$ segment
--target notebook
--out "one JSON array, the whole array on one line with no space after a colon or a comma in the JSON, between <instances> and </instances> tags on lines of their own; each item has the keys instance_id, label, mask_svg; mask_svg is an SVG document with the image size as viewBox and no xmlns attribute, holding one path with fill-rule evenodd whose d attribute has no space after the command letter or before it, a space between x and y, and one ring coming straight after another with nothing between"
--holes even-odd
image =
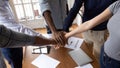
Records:
<instances>
[{"instance_id":1,"label":"notebook","mask_svg":"<svg viewBox=\"0 0 120 68\"><path fill-rule=\"evenodd\" d=\"M80 47L79 49L70 51L69 54L76 63L76 64L81 66L89 63L93 61Z\"/></svg>"}]
</instances>

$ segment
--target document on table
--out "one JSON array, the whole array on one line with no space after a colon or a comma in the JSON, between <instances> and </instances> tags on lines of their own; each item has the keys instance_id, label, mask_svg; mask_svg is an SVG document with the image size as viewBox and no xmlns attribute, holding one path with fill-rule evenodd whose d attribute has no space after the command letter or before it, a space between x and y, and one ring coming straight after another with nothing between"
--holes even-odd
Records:
<instances>
[{"instance_id":1,"label":"document on table","mask_svg":"<svg viewBox=\"0 0 120 68\"><path fill-rule=\"evenodd\" d=\"M42 54L38 56L32 63L34 65L38 67L39 68L56 68L57 66L60 62L59 61L48 56L46 55Z\"/></svg>"},{"instance_id":2,"label":"document on table","mask_svg":"<svg viewBox=\"0 0 120 68\"><path fill-rule=\"evenodd\" d=\"M86 64L86 65L75 67L76 68L92 68L94 67L90 64Z\"/></svg>"},{"instance_id":3,"label":"document on table","mask_svg":"<svg viewBox=\"0 0 120 68\"><path fill-rule=\"evenodd\" d=\"M81 44L82 46L83 40L84 39L75 37L70 37L68 40L68 44L65 45L66 48L75 49L76 49L80 48Z\"/></svg>"}]
</instances>

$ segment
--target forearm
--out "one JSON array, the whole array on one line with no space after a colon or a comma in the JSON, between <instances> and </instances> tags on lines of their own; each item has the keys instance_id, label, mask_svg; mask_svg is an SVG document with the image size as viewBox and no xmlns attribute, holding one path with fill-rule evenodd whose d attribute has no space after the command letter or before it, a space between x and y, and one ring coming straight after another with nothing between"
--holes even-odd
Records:
<instances>
[{"instance_id":1,"label":"forearm","mask_svg":"<svg viewBox=\"0 0 120 68\"><path fill-rule=\"evenodd\" d=\"M55 44L57 43L52 39L50 39L39 37L36 36L35 41L36 39L35 44L37 44L40 45L38 44L42 45Z\"/></svg>"},{"instance_id":2,"label":"forearm","mask_svg":"<svg viewBox=\"0 0 120 68\"><path fill-rule=\"evenodd\" d=\"M56 32L56 28L53 22L53 20L51 16L51 12L49 11L45 11L43 14L46 21L48 25L52 32Z\"/></svg>"},{"instance_id":3,"label":"forearm","mask_svg":"<svg viewBox=\"0 0 120 68\"><path fill-rule=\"evenodd\" d=\"M45 11L43 14L47 23L51 30L53 34L53 40L54 38L56 42L63 46L64 45L65 45L64 39L65 39L63 35L63 32L58 32L53 22L53 19L52 19L50 11Z\"/></svg>"},{"instance_id":4,"label":"forearm","mask_svg":"<svg viewBox=\"0 0 120 68\"><path fill-rule=\"evenodd\" d=\"M68 38L75 35L85 31L89 29L87 26L88 25L87 22L82 24L72 31L66 34L65 37Z\"/></svg>"},{"instance_id":5,"label":"forearm","mask_svg":"<svg viewBox=\"0 0 120 68\"><path fill-rule=\"evenodd\" d=\"M109 9L106 9L104 12L92 19L88 21L87 21L79 26L79 27L72 31L66 34L66 36L67 38L74 35L88 30L96 26L96 25L100 25L98 24L102 23L107 20L112 16L112 14Z\"/></svg>"}]
</instances>

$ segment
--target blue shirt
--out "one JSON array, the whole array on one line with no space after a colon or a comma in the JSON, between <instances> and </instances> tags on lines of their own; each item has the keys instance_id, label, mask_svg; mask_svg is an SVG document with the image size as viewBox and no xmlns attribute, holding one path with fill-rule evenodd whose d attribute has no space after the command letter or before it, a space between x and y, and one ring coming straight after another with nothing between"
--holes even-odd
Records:
<instances>
[{"instance_id":1,"label":"blue shirt","mask_svg":"<svg viewBox=\"0 0 120 68\"><path fill-rule=\"evenodd\" d=\"M75 2L73 6L69 12L69 13L65 20L65 24L69 24L69 27L71 25L76 16L80 9L82 5L83 2L84 4L84 10L83 17L82 18L83 22L87 21L93 18L102 12L111 4L116 1L118 0L75 0ZM103 30L107 28L106 24L107 26L107 21L104 22L106 23L103 23L93 28L91 29L93 30L97 30L95 31L99 30Z\"/></svg>"}]
</instances>

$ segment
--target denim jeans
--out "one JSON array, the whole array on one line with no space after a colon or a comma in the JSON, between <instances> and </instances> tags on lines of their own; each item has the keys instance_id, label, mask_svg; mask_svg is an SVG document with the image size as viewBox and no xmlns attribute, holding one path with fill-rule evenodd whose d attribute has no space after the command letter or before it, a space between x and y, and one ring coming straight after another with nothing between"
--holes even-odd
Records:
<instances>
[{"instance_id":1,"label":"denim jeans","mask_svg":"<svg viewBox=\"0 0 120 68\"><path fill-rule=\"evenodd\" d=\"M23 56L23 49L21 48L1 48L1 51L3 55L11 66L11 68L22 68L22 64Z\"/></svg>"},{"instance_id":2,"label":"denim jeans","mask_svg":"<svg viewBox=\"0 0 120 68\"><path fill-rule=\"evenodd\" d=\"M113 59L108 56L107 55L104 51L104 44L101 49L100 62L100 68L120 68L120 61L118 61L114 59Z\"/></svg>"}]
</instances>

